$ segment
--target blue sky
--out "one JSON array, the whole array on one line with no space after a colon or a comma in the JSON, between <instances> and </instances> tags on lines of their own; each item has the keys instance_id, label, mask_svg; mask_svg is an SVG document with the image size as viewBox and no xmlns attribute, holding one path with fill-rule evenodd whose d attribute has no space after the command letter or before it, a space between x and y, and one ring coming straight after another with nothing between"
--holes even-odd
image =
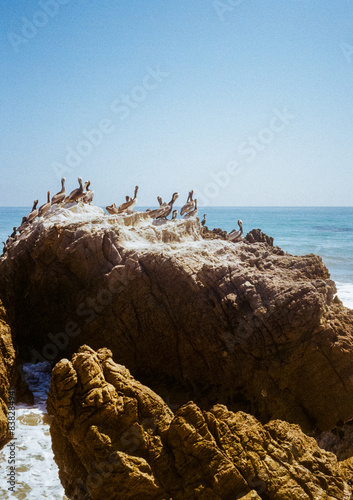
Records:
<instances>
[{"instance_id":1,"label":"blue sky","mask_svg":"<svg viewBox=\"0 0 353 500\"><path fill-rule=\"evenodd\" d=\"M155 205L157 195L168 201L175 190L179 192L181 205L191 188L195 188L200 204L253 206L276 205L352 205L353 116L353 3L349 0L265 0L149 0L41 0L17 0L1 4L1 57L0 100L1 109L0 160L1 169L0 206L30 206L35 198L44 204L48 188L53 194L60 189L60 175L66 176L68 192L77 186L77 176L91 180L97 205L118 204L139 185L138 205Z\"/></svg>"}]
</instances>

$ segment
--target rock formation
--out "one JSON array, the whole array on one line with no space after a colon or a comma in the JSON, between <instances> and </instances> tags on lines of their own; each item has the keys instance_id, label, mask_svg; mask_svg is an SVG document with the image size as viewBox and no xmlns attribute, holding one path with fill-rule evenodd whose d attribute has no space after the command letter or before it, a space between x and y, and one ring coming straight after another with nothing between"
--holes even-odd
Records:
<instances>
[{"instance_id":1,"label":"rock formation","mask_svg":"<svg viewBox=\"0 0 353 500\"><path fill-rule=\"evenodd\" d=\"M246 235L244 239L249 242L252 243L256 242L260 242L268 244L269 246L273 246L274 241L273 237L270 237L265 234L259 229L253 229Z\"/></svg>"},{"instance_id":2,"label":"rock formation","mask_svg":"<svg viewBox=\"0 0 353 500\"><path fill-rule=\"evenodd\" d=\"M23 232L0 261L0 295L8 311L11 327L25 361L57 361L63 357L69 357L85 342L95 349L106 347L145 384L180 404L192 400L203 409L219 402L234 410L243 409L255 415L264 422L278 418L299 424L307 431L331 431L335 426L353 420L353 313L334 300L336 288L320 258L313 255L294 257L267 243L243 241L236 244L218 239L206 240L202 238L200 223L193 219L153 223L147 214L108 217L97 207L77 205L68 210L57 206Z\"/></svg>"},{"instance_id":3,"label":"rock formation","mask_svg":"<svg viewBox=\"0 0 353 500\"><path fill-rule=\"evenodd\" d=\"M108 349L103 348L96 352L84 345L71 360L63 359L54 367L47 406L48 412L54 416L51 426L54 454L60 470L60 477L69 499L111 500L128 499L181 500L199 499L206 500L264 499L271 500L315 499L350 500L352 491L347 481L351 479L352 471L350 462L338 463L335 455L320 449L314 439L305 435L298 426L278 420L271 421L263 425L252 416L243 412L232 413L223 405L215 405L211 409L202 411L195 403L189 402L180 407L174 414L159 396L133 378L127 368L114 362Z\"/></svg>"},{"instance_id":4,"label":"rock formation","mask_svg":"<svg viewBox=\"0 0 353 500\"><path fill-rule=\"evenodd\" d=\"M8 441L11 435L9 428L8 412L10 380L13 372L13 368L15 360L15 354L12 343L11 332L9 325L7 323L5 309L0 301L0 449ZM13 401L15 395L11 395L11 400Z\"/></svg>"}]
</instances>

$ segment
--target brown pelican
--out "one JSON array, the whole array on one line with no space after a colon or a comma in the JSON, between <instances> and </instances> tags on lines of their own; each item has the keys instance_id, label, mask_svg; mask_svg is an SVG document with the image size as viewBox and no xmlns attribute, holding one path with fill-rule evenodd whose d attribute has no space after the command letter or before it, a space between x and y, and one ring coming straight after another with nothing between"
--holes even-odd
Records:
<instances>
[{"instance_id":1,"label":"brown pelican","mask_svg":"<svg viewBox=\"0 0 353 500\"><path fill-rule=\"evenodd\" d=\"M21 234L28 225L28 220L26 216L25 215L22 219L21 223L17 230Z\"/></svg>"},{"instance_id":2,"label":"brown pelican","mask_svg":"<svg viewBox=\"0 0 353 500\"><path fill-rule=\"evenodd\" d=\"M117 208L115 203L111 204L113 205L107 206L106 207L107 212L111 215L116 215L118 212L118 208Z\"/></svg>"},{"instance_id":3,"label":"brown pelican","mask_svg":"<svg viewBox=\"0 0 353 500\"><path fill-rule=\"evenodd\" d=\"M51 207L50 196L50 191L48 191L47 194L47 203L43 204L39 209L38 211L39 213L39 217L43 216Z\"/></svg>"},{"instance_id":4,"label":"brown pelican","mask_svg":"<svg viewBox=\"0 0 353 500\"><path fill-rule=\"evenodd\" d=\"M63 177L61 180L62 189L56 194L52 197L51 204L57 204L62 203L65 199L66 195L65 190L65 180L67 180Z\"/></svg>"},{"instance_id":5,"label":"brown pelican","mask_svg":"<svg viewBox=\"0 0 353 500\"><path fill-rule=\"evenodd\" d=\"M38 203L38 200L35 200L33 204L32 210L27 217L27 219L28 223L34 222L33 221L38 215L38 209L36 208Z\"/></svg>"},{"instance_id":6,"label":"brown pelican","mask_svg":"<svg viewBox=\"0 0 353 500\"><path fill-rule=\"evenodd\" d=\"M186 218L190 218L196 216L198 210L197 207L197 200L196 198L193 202L194 204L194 208L195 206L194 210L190 211L184 215L184 219Z\"/></svg>"},{"instance_id":7,"label":"brown pelican","mask_svg":"<svg viewBox=\"0 0 353 500\"><path fill-rule=\"evenodd\" d=\"M94 196L94 192L93 190L89 190L90 182L91 181L87 181L86 184L86 191L83 196L83 202L86 203L91 204L92 201Z\"/></svg>"},{"instance_id":8,"label":"brown pelican","mask_svg":"<svg viewBox=\"0 0 353 500\"><path fill-rule=\"evenodd\" d=\"M150 216L153 218L159 209L155 209L151 210L149 207L147 210L146 208L146 212L149 212ZM157 196L157 200L159 204L159 208L167 205L167 203L162 201L162 198L159 196Z\"/></svg>"},{"instance_id":9,"label":"brown pelican","mask_svg":"<svg viewBox=\"0 0 353 500\"><path fill-rule=\"evenodd\" d=\"M77 201L81 198L83 194L83 190L82 179L81 177L78 177L79 187L71 192L68 197L68 201L67 202L73 202ZM66 202L66 198L65 201Z\"/></svg>"},{"instance_id":10,"label":"brown pelican","mask_svg":"<svg viewBox=\"0 0 353 500\"><path fill-rule=\"evenodd\" d=\"M163 219L168 217L172 211L173 207L173 205L178 197L178 193L174 192L172 198L168 204L164 205L163 205L158 209L156 211L150 212L151 217L155 218L156 219Z\"/></svg>"},{"instance_id":11,"label":"brown pelican","mask_svg":"<svg viewBox=\"0 0 353 500\"><path fill-rule=\"evenodd\" d=\"M194 209L193 191L192 189L189 193L187 200L187 201L183 207L181 208L180 213L181 216L189 212Z\"/></svg>"},{"instance_id":12,"label":"brown pelican","mask_svg":"<svg viewBox=\"0 0 353 500\"><path fill-rule=\"evenodd\" d=\"M13 227L13 232L10 237L11 238L15 238L17 232L17 228L15 227Z\"/></svg>"},{"instance_id":13,"label":"brown pelican","mask_svg":"<svg viewBox=\"0 0 353 500\"><path fill-rule=\"evenodd\" d=\"M201 225L204 226L206 222L206 213L205 215L204 213L203 218L201 222Z\"/></svg>"},{"instance_id":14,"label":"brown pelican","mask_svg":"<svg viewBox=\"0 0 353 500\"><path fill-rule=\"evenodd\" d=\"M239 230L237 230L233 229L227 236L227 239L230 241L236 242L241 240L241 236L243 233L243 231L242 220L238 220Z\"/></svg>"},{"instance_id":15,"label":"brown pelican","mask_svg":"<svg viewBox=\"0 0 353 500\"><path fill-rule=\"evenodd\" d=\"M119 206L118 209L119 213L126 211L133 211L133 209L136 203L137 197L137 193L139 188L137 185L135 188L134 197L128 201L127 201Z\"/></svg>"},{"instance_id":16,"label":"brown pelican","mask_svg":"<svg viewBox=\"0 0 353 500\"><path fill-rule=\"evenodd\" d=\"M173 209L172 216L171 220L175 220L177 216L178 211L175 209L174 211Z\"/></svg>"}]
</instances>

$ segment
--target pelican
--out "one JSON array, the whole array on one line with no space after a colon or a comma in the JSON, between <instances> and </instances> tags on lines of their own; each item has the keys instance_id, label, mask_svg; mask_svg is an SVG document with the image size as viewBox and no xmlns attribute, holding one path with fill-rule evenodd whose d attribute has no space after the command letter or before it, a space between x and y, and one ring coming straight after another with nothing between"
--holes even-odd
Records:
<instances>
[{"instance_id":1,"label":"pelican","mask_svg":"<svg viewBox=\"0 0 353 500\"><path fill-rule=\"evenodd\" d=\"M67 202L73 202L77 201L81 198L83 194L83 190L82 179L81 177L78 177L79 187L71 192L67 198ZM66 203L66 198L65 201Z\"/></svg>"},{"instance_id":2,"label":"pelican","mask_svg":"<svg viewBox=\"0 0 353 500\"><path fill-rule=\"evenodd\" d=\"M184 219L186 218L190 218L196 216L198 210L197 207L197 200L196 198L193 202L194 204L194 208L195 206L194 210L190 211L184 215Z\"/></svg>"},{"instance_id":3,"label":"pelican","mask_svg":"<svg viewBox=\"0 0 353 500\"><path fill-rule=\"evenodd\" d=\"M22 219L20 226L17 229L17 231L21 234L28 225L28 220L26 216L25 215Z\"/></svg>"},{"instance_id":4,"label":"pelican","mask_svg":"<svg viewBox=\"0 0 353 500\"><path fill-rule=\"evenodd\" d=\"M193 194L193 190L192 189L189 193L187 200L187 201L183 207L181 208L180 213L181 216L193 210L194 206Z\"/></svg>"},{"instance_id":5,"label":"pelican","mask_svg":"<svg viewBox=\"0 0 353 500\"><path fill-rule=\"evenodd\" d=\"M93 190L89 190L90 182L91 181L87 181L86 186L86 191L83 196L83 202L86 203L91 204L92 201L94 196L94 192Z\"/></svg>"},{"instance_id":6,"label":"pelican","mask_svg":"<svg viewBox=\"0 0 353 500\"><path fill-rule=\"evenodd\" d=\"M62 189L56 194L52 197L51 204L57 204L62 203L65 199L66 194L65 191L65 180L67 180L63 177L61 180Z\"/></svg>"},{"instance_id":7,"label":"pelican","mask_svg":"<svg viewBox=\"0 0 353 500\"><path fill-rule=\"evenodd\" d=\"M111 204L113 205L107 206L106 207L107 212L111 215L116 215L118 212L118 208L117 208L115 203Z\"/></svg>"},{"instance_id":8,"label":"pelican","mask_svg":"<svg viewBox=\"0 0 353 500\"><path fill-rule=\"evenodd\" d=\"M13 232L10 237L13 238L15 238L17 232L17 228L15 227L13 227Z\"/></svg>"},{"instance_id":9,"label":"pelican","mask_svg":"<svg viewBox=\"0 0 353 500\"><path fill-rule=\"evenodd\" d=\"M84 203L88 203L90 205L93 199L94 193L95 192L91 189L87 189L90 187L91 183L91 181L88 181L88 183L86 187L86 191L84 195L83 194L83 199Z\"/></svg>"},{"instance_id":10,"label":"pelican","mask_svg":"<svg viewBox=\"0 0 353 500\"><path fill-rule=\"evenodd\" d=\"M227 236L227 239L230 241L236 242L241 240L241 236L243 233L242 219L241 221L240 219L237 221L239 226L239 230L237 230L233 229Z\"/></svg>"},{"instance_id":11,"label":"pelican","mask_svg":"<svg viewBox=\"0 0 353 500\"><path fill-rule=\"evenodd\" d=\"M201 225L204 226L206 222L206 213L205 215L204 213L203 218L201 222Z\"/></svg>"},{"instance_id":12,"label":"pelican","mask_svg":"<svg viewBox=\"0 0 353 500\"><path fill-rule=\"evenodd\" d=\"M132 212L134 207L136 203L137 197L137 193L139 188L137 185L135 188L134 197L128 201L127 201L119 206L118 208L118 212L120 213L125 211L128 210Z\"/></svg>"},{"instance_id":13,"label":"pelican","mask_svg":"<svg viewBox=\"0 0 353 500\"><path fill-rule=\"evenodd\" d=\"M27 215L27 219L28 223L34 222L33 221L38 215L38 209L36 208L38 203L38 200L35 200L33 204L32 210L28 216Z\"/></svg>"},{"instance_id":14,"label":"pelican","mask_svg":"<svg viewBox=\"0 0 353 500\"><path fill-rule=\"evenodd\" d=\"M150 212L151 217L158 219L167 218L172 211L173 207L173 205L178 197L180 195L177 192L173 193L172 198L168 204L164 205L163 205L158 209L152 212Z\"/></svg>"},{"instance_id":15,"label":"pelican","mask_svg":"<svg viewBox=\"0 0 353 500\"><path fill-rule=\"evenodd\" d=\"M47 194L47 203L43 204L39 209L38 211L39 213L39 217L43 216L51 207L50 196L50 191L48 191Z\"/></svg>"},{"instance_id":16,"label":"pelican","mask_svg":"<svg viewBox=\"0 0 353 500\"><path fill-rule=\"evenodd\" d=\"M171 220L175 220L177 216L178 211L175 209L174 211L173 209L172 216Z\"/></svg>"}]
</instances>

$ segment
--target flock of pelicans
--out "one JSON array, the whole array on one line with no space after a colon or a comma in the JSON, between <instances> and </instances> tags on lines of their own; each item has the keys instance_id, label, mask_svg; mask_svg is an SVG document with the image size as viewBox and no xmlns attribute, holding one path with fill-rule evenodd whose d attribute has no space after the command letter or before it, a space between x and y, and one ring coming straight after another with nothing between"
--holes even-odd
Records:
<instances>
[{"instance_id":1,"label":"flock of pelicans","mask_svg":"<svg viewBox=\"0 0 353 500\"><path fill-rule=\"evenodd\" d=\"M31 211L26 217L23 217L21 224L18 228L14 227L13 232L4 245L3 253L5 253L11 244L15 241L17 232L20 235L36 218L41 217L50 210L51 206L77 202L91 204L94 196L94 191L90 189L90 181L86 181L83 186L82 178L78 178L79 187L70 192L70 194L66 195L65 186L65 180L64 176L61 180L61 190L50 199L50 191L47 192L47 202L37 209L38 200L35 200ZM168 220L167 217L172 214L171 220L175 220L178 212L173 206L179 194L174 192L169 203L164 202L160 196L156 197L160 206L156 209L147 209L146 211L154 220ZM115 203L106 207L107 212L111 215L124 214L129 214L133 212L137 199L138 186L136 186L133 197L126 196L126 201L117 207ZM180 214L185 219L195 217L198 211L197 204L197 199L193 199L193 190L191 190L188 195L186 202L180 210ZM231 241L236 242L240 240L243 232L242 221L238 219L239 230L233 230L227 235L227 239ZM204 226L206 222L206 214L204 214L200 225Z\"/></svg>"}]
</instances>

